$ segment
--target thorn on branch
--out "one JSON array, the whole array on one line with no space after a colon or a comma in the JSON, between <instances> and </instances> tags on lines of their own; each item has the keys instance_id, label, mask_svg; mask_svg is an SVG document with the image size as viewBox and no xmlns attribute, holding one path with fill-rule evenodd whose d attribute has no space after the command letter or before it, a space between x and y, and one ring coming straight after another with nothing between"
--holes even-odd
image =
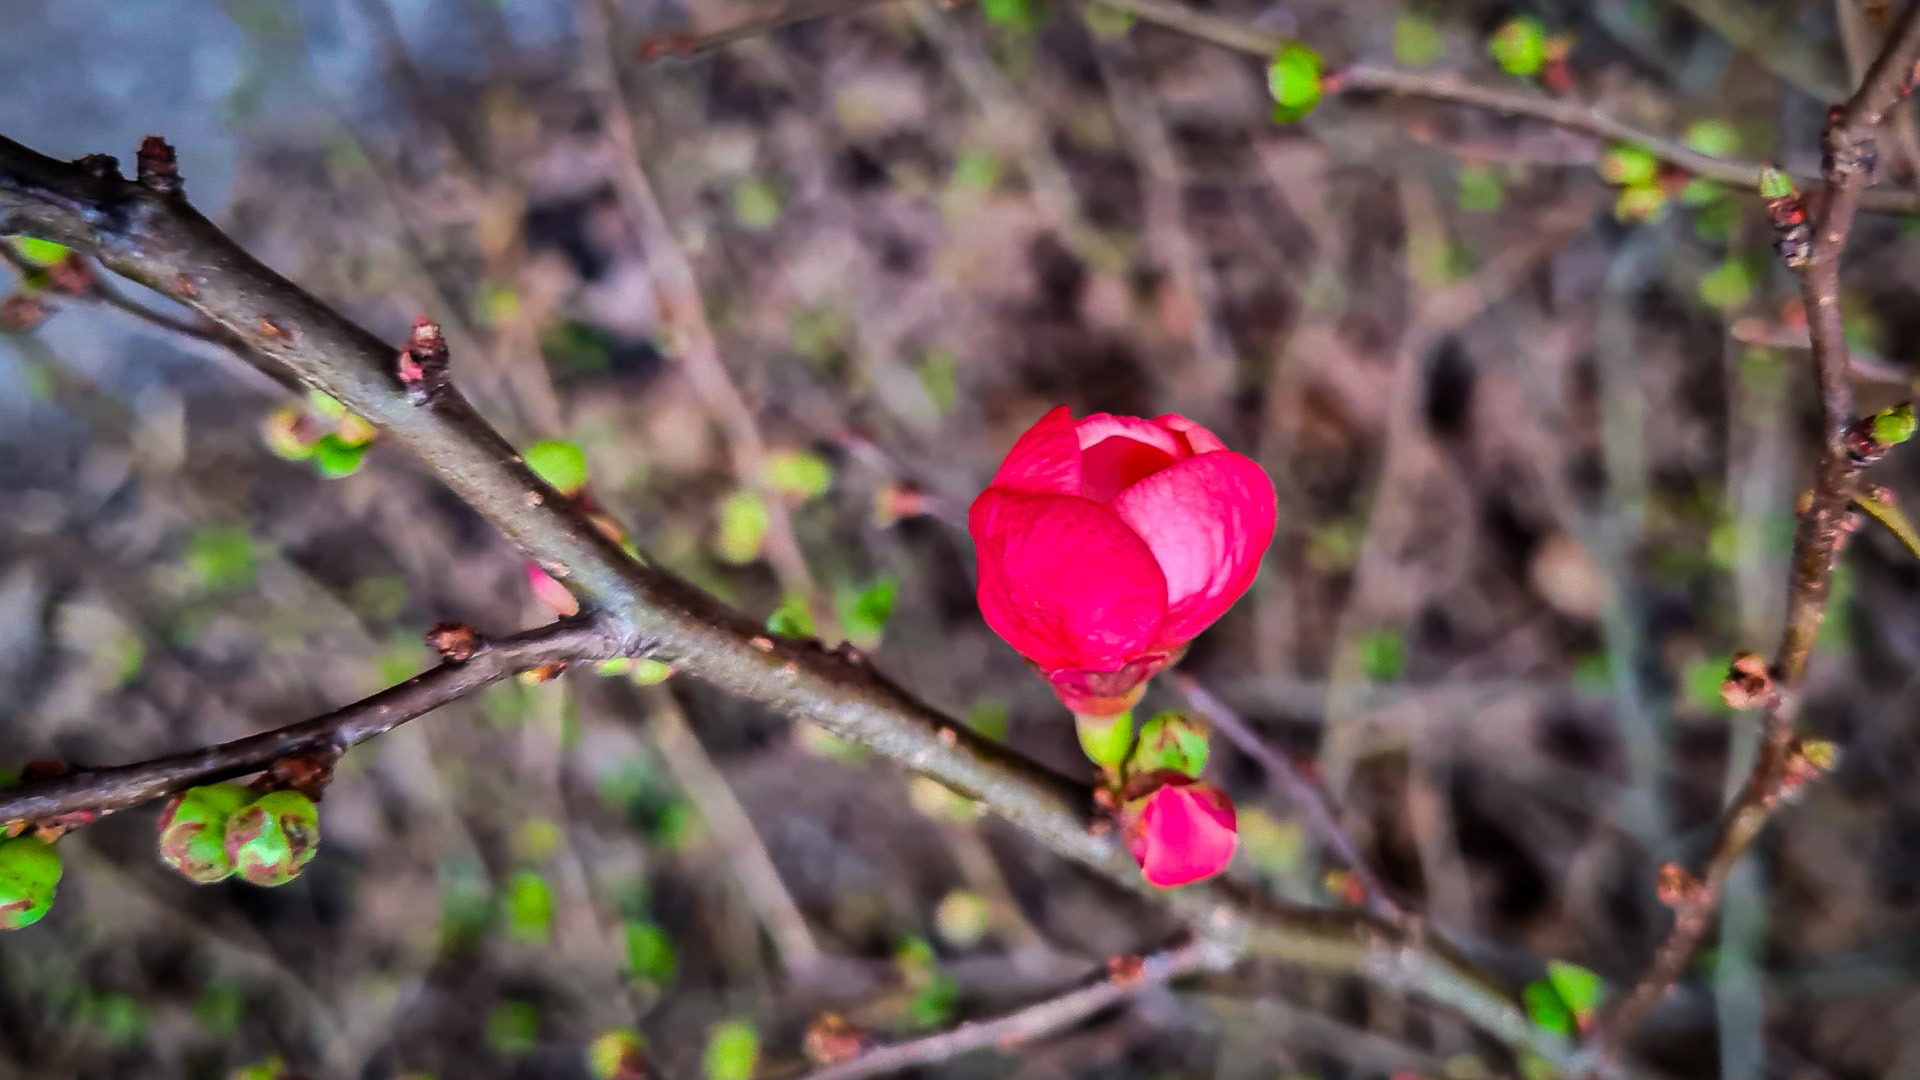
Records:
<instances>
[{"instance_id":1,"label":"thorn on branch","mask_svg":"<svg viewBox=\"0 0 1920 1080\"><path fill-rule=\"evenodd\" d=\"M438 325L424 317L419 317L397 361L397 377L407 393L410 402L417 407L429 406L437 403L444 393L448 381L449 357L446 341Z\"/></svg>"},{"instance_id":2,"label":"thorn on branch","mask_svg":"<svg viewBox=\"0 0 1920 1080\"><path fill-rule=\"evenodd\" d=\"M1778 705L1780 698L1764 660L1755 653L1742 651L1732 656L1727 675L1720 687L1721 700L1731 709L1772 708Z\"/></svg>"},{"instance_id":3,"label":"thorn on branch","mask_svg":"<svg viewBox=\"0 0 1920 1080\"><path fill-rule=\"evenodd\" d=\"M871 1039L867 1032L857 1027L838 1014L830 1012L822 1012L807 1027L802 1046L805 1055L815 1066L828 1066L851 1061L867 1051L871 1046Z\"/></svg>"},{"instance_id":4,"label":"thorn on branch","mask_svg":"<svg viewBox=\"0 0 1920 1080\"><path fill-rule=\"evenodd\" d=\"M178 171L176 151L162 136L150 135L143 139L136 156L136 176L139 183L154 191L169 195L181 193L185 184Z\"/></svg>"},{"instance_id":5,"label":"thorn on branch","mask_svg":"<svg viewBox=\"0 0 1920 1080\"><path fill-rule=\"evenodd\" d=\"M472 658L483 644L481 637L472 627L461 623L443 622L434 625L425 634L425 643L437 651L448 661L462 663Z\"/></svg>"}]
</instances>

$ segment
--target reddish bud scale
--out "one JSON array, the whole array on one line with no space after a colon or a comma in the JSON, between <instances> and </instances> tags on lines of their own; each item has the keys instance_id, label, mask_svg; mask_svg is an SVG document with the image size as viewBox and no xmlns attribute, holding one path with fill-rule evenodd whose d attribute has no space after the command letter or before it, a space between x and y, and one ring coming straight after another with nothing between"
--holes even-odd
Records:
<instances>
[{"instance_id":1,"label":"reddish bud scale","mask_svg":"<svg viewBox=\"0 0 1920 1080\"><path fill-rule=\"evenodd\" d=\"M17 293L0 300L0 333L19 334L30 332L42 324L51 313L51 309L39 295L30 293Z\"/></svg>"},{"instance_id":2,"label":"reddish bud scale","mask_svg":"<svg viewBox=\"0 0 1920 1080\"><path fill-rule=\"evenodd\" d=\"M136 153L136 176L139 182L150 189L168 194L177 193L183 189L183 181L178 172L176 151L163 137L150 135L144 138Z\"/></svg>"},{"instance_id":3,"label":"reddish bud scale","mask_svg":"<svg viewBox=\"0 0 1920 1080\"><path fill-rule=\"evenodd\" d=\"M1804 203L1797 196L1789 194L1765 199L1765 204L1773 232L1774 247L1786 265L1795 269L1805 266L1811 255L1812 235Z\"/></svg>"},{"instance_id":4,"label":"reddish bud scale","mask_svg":"<svg viewBox=\"0 0 1920 1080\"><path fill-rule=\"evenodd\" d=\"M867 1033L836 1013L824 1012L814 1018L807 1028L802 1044L803 1054L816 1066L830 1066L854 1060L871 1047L871 1038Z\"/></svg>"},{"instance_id":5,"label":"reddish bud scale","mask_svg":"<svg viewBox=\"0 0 1920 1080\"><path fill-rule=\"evenodd\" d=\"M460 623L443 622L435 625L426 632L425 642L449 661L460 663L471 659L481 646L481 636L471 627Z\"/></svg>"},{"instance_id":6,"label":"reddish bud scale","mask_svg":"<svg viewBox=\"0 0 1920 1080\"><path fill-rule=\"evenodd\" d=\"M1698 879L1678 863L1668 862L1660 866L1656 880L1656 895L1665 906L1676 909L1689 905L1699 898L1702 886Z\"/></svg>"},{"instance_id":7,"label":"reddish bud scale","mask_svg":"<svg viewBox=\"0 0 1920 1080\"><path fill-rule=\"evenodd\" d=\"M429 319L419 317L397 362L397 377L406 390L410 402L418 407L434 404L447 388L449 356L447 344L439 327Z\"/></svg>"},{"instance_id":8,"label":"reddish bud scale","mask_svg":"<svg viewBox=\"0 0 1920 1080\"><path fill-rule=\"evenodd\" d=\"M1720 688L1722 701L1731 709L1770 708L1778 703L1779 697L1765 663L1759 656L1750 652L1739 652L1732 657L1728 673Z\"/></svg>"},{"instance_id":9,"label":"reddish bud scale","mask_svg":"<svg viewBox=\"0 0 1920 1080\"><path fill-rule=\"evenodd\" d=\"M57 262L45 268L49 284L53 290L70 296L81 297L90 295L97 287L97 278L91 263L77 252L70 251Z\"/></svg>"}]
</instances>

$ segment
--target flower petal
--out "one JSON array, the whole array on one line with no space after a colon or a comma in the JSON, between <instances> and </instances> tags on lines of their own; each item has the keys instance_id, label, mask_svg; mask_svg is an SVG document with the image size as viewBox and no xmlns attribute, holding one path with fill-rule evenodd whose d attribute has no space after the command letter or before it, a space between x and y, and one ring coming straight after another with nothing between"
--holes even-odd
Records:
<instances>
[{"instance_id":1,"label":"flower petal","mask_svg":"<svg viewBox=\"0 0 1920 1080\"><path fill-rule=\"evenodd\" d=\"M1231 800L1221 791L1205 783L1169 783L1129 808L1128 846L1148 882L1156 887L1172 888L1198 881L1220 872L1231 859L1237 844L1237 818Z\"/></svg>"},{"instance_id":2,"label":"flower petal","mask_svg":"<svg viewBox=\"0 0 1920 1080\"><path fill-rule=\"evenodd\" d=\"M1263 470L1245 456L1230 451L1198 455L1143 480L1114 497L1109 508L1144 540L1164 574L1169 587L1167 612L1157 644L1171 649L1191 639L1225 612L1250 586L1273 536L1277 514L1274 486Z\"/></svg>"},{"instance_id":3,"label":"flower petal","mask_svg":"<svg viewBox=\"0 0 1920 1080\"><path fill-rule=\"evenodd\" d=\"M1146 478L1175 464L1177 458L1158 448L1125 436L1111 436L1082 451L1082 475L1080 495L1101 504L1108 503L1123 490Z\"/></svg>"},{"instance_id":4,"label":"flower petal","mask_svg":"<svg viewBox=\"0 0 1920 1080\"><path fill-rule=\"evenodd\" d=\"M1163 424L1140 418L1101 413L1094 413L1076 422L1075 427L1079 447L1083 451L1110 438L1118 436L1151 446L1176 459L1191 456L1172 430Z\"/></svg>"},{"instance_id":5,"label":"flower petal","mask_svg":"<svg viewBox=\"0 0 1920 1080\"><path fill-rule=\"evenodd\" d=\"M1075 495L1032 495L992 487L973 503L968 524L976 544L979 569L978 603L988 624L1015 649L1047 671L1072 667L1116 671L1155 638L1165 611L1166 580L1145 543L1106 509Z\"/></svg>"},{"instance_id":6,"label":"flower petal","mask_svg":"<svg viewBox=\"0 0 1920 1080\"><path fill-rule=\"evenodd\" d=\"M1227 450L1224 443L1208 429L1191 420L1177 414L1165 414L1151 421L1169 430L1182 440L1193 455L1197 455Z\"/></svg>"},{"instance_id":7,"label":"flower petal","mask_svg":"<svg viewBox=\"0 0 1920 1080\"><path fill-rule=\"evenodd\" d=\"M989 486L1031 493L1079 494L1081 484L1080 446L1068 406L1061 405L1050 411L1023 434L1008 453Z\"/></svg>"}]
</instances>

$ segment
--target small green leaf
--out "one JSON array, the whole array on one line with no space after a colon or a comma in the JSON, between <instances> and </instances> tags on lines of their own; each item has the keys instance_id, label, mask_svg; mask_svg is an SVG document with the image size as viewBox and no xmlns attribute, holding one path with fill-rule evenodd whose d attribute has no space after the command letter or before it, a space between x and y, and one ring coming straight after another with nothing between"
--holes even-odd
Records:
<instances>
[{"instance_id":1,"label":"small green leaf","mask_svg":"<svg viewBox=\"0 0 1920 1080\"><path fill-rule=\"evenodd\" d=\"M1695 177L1687 182L1681 189L1678 199L1684 205L1692 207L1706 207L1717 203L1724 199L1727 189L1719 182L1705 178Z\"/></svg>"},{"instance_id":2,"label":"small green leaf","mask_svg":"<svg viewBox=\"0 0 1920 1080\"><path fill-rule=\"evenodd\" d=\"M221 1039L230 1039L237 1034L245 1016L248 997L246 989L240 983L222 981L210 983L204 987L190 1009L195 1020L208 1035Z\"/></svg>"},{"instance_id":3,"label":"small green leaf","mask_svg":"<svg viewBox=\"0 0 1920 1080\"><path fill-rule=\"evenodd\" d=\"M740 225L750 228L767 228L778 221L781 211L780 195L770 182L759 178L747 178L736 182L732 191L734 218Z\"/></svg>"},{"instance_id":4,"label":"small green leaf","mask_svg":"<svg viewBox=\"0 0 1920 1080\"><path fill-rule=\"evenodd\" d=\"M1547 964L1549 980L1562 1002L1570 1009L1577 1024L1583 1028L1591 1020L1606 992L1606 985L1597 973L1583 967L1554 959Z\"/></svg>"},{"instance_id":5,"label":"small green leaf","mask_svg":"<svg viewBox=\"0 0 1920 1080\"><path fill-rule=\"evenodd\" d=\"M1081 13L1083 21L1092 35L1103 40L1112 40L1125 36L1136 23L1137 17L1133 12L1095 1L1082 6Z\"/></svg>"},{"instance_id":6,"label":"small green leaf","mask_svg":"<svg viewBox=\"0 0 1920 1080\"><path fill-rule=\"evenodd\" d=\"M1523 1002L1530 1018L1537 1027L1571 1037L1575 1032L1574 1017L1551 983L1543 980L1536 980L1525 985L1523 989Z\"/></svg>"},{"instance_id":7,"label":"small green leaf","mask_svg":"<svg viewBox=\"0 0 1920 1080\"><path fill-rule=\"evenodd\" d=\"M548 439L528 447L522 457L528 468L543 481L561 493L569 496L577 494L585 487L588 479L588 464L583 450L575 443Z\"/></svg>"},{"instance_id":8,"label":"small green leaf","mask_svg":"<svg viewBox=\"0 0 1920 1080\"><path fill-rule=\"evenodd\" d=\"M1711 306L1722 311L1728 311L1742 307L1750 300L1756 285L1756 273L1750 261L1740 256L1731 256L1701 278L1699 289L1701 299Z\"/></svg>"},{"instance_id":9,"label":"small green leaf","mask_svg":"<svg viewBox=\"0 0 1920 1080\"><path fill-rule=\"evenodd\" d=\"M1399 678L1404 668L1404 642L1401 634L1393 630L1381 630L1363 636L1358 644L1362 669L1369 679L1376 682L1390 681Z\"/></svg>"},{"instance_id":10,"label":"small green leaf","mask_svg":"<svg viewBox=\"0 0 1920 1080\"><path fill-rule=\"evenodd\" d=\"M1768 163L1762 167L1758 184L1760 196L1767 199L1783 198L1791 196L1795 193L1791 177L1784 171Z\"/></svg>"},{"instance_id":11,"label":"small green leaf","mask_svg":"<svg viewBox=\"0 0 1920 1080\"><path fill-rule=\"evenodd\" d=\"M958 1004L959 984L953 975L938 972L920 987L908 1004L906 1022L910 1029L924 1030L949 1027Z\"/></svg>"},{"instance_id":12,"label":"small green leaf","mask_svg":"<svg viewBox=\"0 0 1920 1080\"><path fill-rule=\"evenodd\" d=\"M757 492L740 488L724 499L719 510L719 528L716 543L716 554L723 561L738 565L752 562L759 557L769 519L769 510L763 498Z\"/></svg>"},{"instance_id":13,"label":"small green leaf","mask_svg":"<svg viewBox=\"0 0 1920 1080\"><path fill-rule=\"evenodd\" d=\"M1010 727L1010 714L1007 701L997 698L983 698L977 700L970 706L966 719L968 727L985 738L1001 741L1007 737Z\"/></svg>"},{"instance_id":14,"label":"small green leaf","mask_svg":"<svg viewBox=\"0 0 1920 1080\"><path fill-rule=\"evenodd\" d=\"M1738 200L1721 198L1700 209L1695 216L1694 231L1700 239L1714 243L1725 243L1733 237L1738 229L1743 216L1743 208Z\"/></svg>"},{"instance_id":15,"label":"small green leaf","mask_svg":"<svg viewBox=\"0 0 1920 1080\"><path fill-rule=\"evenodd\" d=\"M1617 196L1614 211L1616 219L1628 223L1640 223L1652 221L1660 216L1667 206L1668 196L1664 188L1656 182L1623 187Z\"/></svg>"},{"instance_id":16,"label":"small green leaf","mask_svg":"<svg viewBox=\"0 0 1920 1080\"><path fill-rule=\"evenodd\" d=\"M863 589L846 588L836 591L836 605L847 640L862 649L872 649L879 644L892 612L899 579L889 575L879 578Z\"/></svg>"},{"instance_id":17,"label":"small green leaf","mask_svg":"<svg viewBox=\"0 0 1920 1080\"><path fill-rule=\"evenodd\" d=\"M768 453L761 462L761 479L773 493L805 501L823 495L831 486L834 474L832 465L818 453L802 450L781 450Z\"/></svg>"},{"instance_id":18,"label":"small green leaf","mask_svg":"<svg viewBox=\"0 0 1920 1080\"><path fill-rule=\"evenodd\" d=\"M992 192L998 183L1001 167L999 158L989 150L973 149L962 152L956 157L950 182L954 187L964 190L985 193Z\"/></svg>"},{"instance_id":19,"label":"small green leaf","mask_svg":"<svg viewBox=\"0 0 1920 1080\"><path fill-rule=\"evenodd\" d=\"M1915 432L1916 424L1914 411L1910 403L1903 403L1874 414L1871 419L1871 430L1875 440L1886 445L1897 445L1911 439Z\"/></svg>"},{"instance_id":20,"label":"small green leaf","mask_svg":"<svg viewBox=\"0 0 1920 1080\"><path fill-rule=\"evenodd\" d=\"M620 1028L602 1033L589 1044L587 1058L589 1074L596 1080L639 1080L647 1074L645 1063L646 1040L638 1031L631 1028Z\"/></svg>"},{"instance_id":21,"label":"small green leaf","mask_svg":"<svg viewBox=\"0 0 1920 1080\"><path fill-rule=\"evenodd\" d=\"M677 951L671 938L659 924L644 920L628 920L623 927L622 939L628 976L660 984L671 983L677 971Z\"/></svg>"},{"instance_id":22,"label":"small green leaf","mask_svg":"<svg viewBox=\"0 0 1920 1080\"><path fill-rule=\"evenodd\" d=\"M544 943L550 937L555 904L551 887L543 875L530 871L521 871L512 875L508 882L506 901L509 935L516 940L532 944Z\"/></svg>"},{"instance_id":23,"label":"small green leaf","mask_svg":"<svg viewBox=\"0 0 1920 1080\"><path fill-rule=\"evenodd\" d=\"M1599 175L1609 183L1627 187L1650 184L1658 177L1660 161L1651 151L1637 144L1618 143L1609 147L1601 157L1598 167Z\"/></svg>"},{"instance_id":24,"label":"small green leaf","mask_svg":"<svg viewBox=\"0 0 1920 1080\"><path fill-rule=\"evenodd\" d=\"M1487 166L1468 166L1461 169L1458 184L1458 197L1461 208L1470 212L1491 212L1499 209L1504 199L1504 184L1498 172Z\"/></svg>"},{"instance_id":25,"label":"small green leaf","mask_svg":"<svg viewBox=\"0 0 1920 1080\"><path fill-rule=\"evenodd\" d=\"M346 415L347 411L345 406L335 398L319 390L309 390L307 394L307 403L309 408L318 415L328 420L336 420Z\"/></svg>"},{"instance_id":26,"label":"small green leaf","mask_svg":"<svg viewBox=\"0 0 1920 1080\"><path fill-rule=\"evenodd\" d=\"M922 359L917 371L921 384L933 406L941 414L950 413L957 402L958 392L958 357L952 350L941 348L931 349Z\"/></svg>"},{"instance_id":27,"label":"small green leaf","mask_svg":"<svg viewBox=\"0 0 1920 1080\"><path fill-rule=\"evenodd\" d=\"M1546 29L1539 19L1529 16L1520 16L1509 20L1498 29L1489 42L1489 53L1496 63L1509 74L1520 77L1529 77L1538 73L1544 64L1546 56Z\"/></svg>"},{"instance_id":28,"label":"small green leaf","mask_svg":"<svg viewBox=\"0 0 1920 1080\"><path fill-rule=\"evenodd\" d=\"M12 241L17 251L28 261L38 266L45 267L55 266L64 260L71 250L65 246L48 240L25 236L17 236Z\"/></svg>"},{"instance_id":29,"label":"small green leaf","mask_svg":"<svg viewBox=\"0 0 1920 1080\"><path fill-rule=\"evenodd\" d=\"M806 597L795 594L786 597L780 606L767 618L766 627L772 634L789 638L806 638L815 635L815 623Z\"/></svg>"},{"instance_id":30,"label":"small green leaf","mask_svg":"<svg viewBox=\"0 0 1920 1080\"><path fill-rule=\"evenodd\" d=\"M1445 40L1439 28L1433 20L1423 15L1412 13L1402 13L1396 19L1393 32L1393 50L1396 60L1405 66L1418 67L1429 65L1441 59L1445 52Z\"/></svg>"},{"instance_id":31,"label":"small green leaf","mask_svg":"<svg viewBox=\"0 0 1920 1080\"><path fill-rule=\"evenodd\" d=\"M186 554L187 567L200 585L208 590L223 591L250 588L255 582L257 572L253 537L245 528L215 528L200 529L189 541Z\"/></svg>"},{"instance_id":32,"label":"small green leaf","mask_svg":"<svg viewBox=\"0 0 1920 1080\"><path fill-rule=\"evenodd\" d=\"M1685 140L1690 147L1701 154L1717 157L1724 157L1734 154L1739 148L1739 136L1734 127L1727 121L1709 118L1694 122L1686 129Z\"/></svg>"},{"instance_id":33,"label":"small green leaf","mask_svg":"<svg viewBox=\"0 0 1920 1080\"><path fill-rule=\"evenodd\" d=\"M1016 32L1030 32L1039 26L1041 18L1032 0L982 0L982 11L988 22L992 25Z\"/></svg>"},{"instance_id":34,"label":"small green leaf","mask_svg":"<svg viewBox=\"0 0 1920 1080\"><path fill-rule=\"evenodd\" d=\"M0 841L0 930L20 929L38 922L50 908L63 871L61 858L53 846L32 836L22 836Z\"/></svg>"},{"instance_id":35,"label":"small green leaf","mask_svg":"<svg viewBox=\"0 0 1920 1080\"><path fill-rule=\"evenodd\" d=\"M510 1001L496 1006L489 1012L486 1023L486 1042L497 1055L507 1058L524 1057L538 1046L540 1020L538 1010L530 1002Z\"/></svg>"},{"instance_id":36,"label":"small green leaf","mask_svg":"<svg viewBox=\"0 0 1920 1080\"><path fill-rule=\"evenodd\" d=\"M758 1062L759 1040L757 1029L750 1020L737 1019L724 1022L711 1029L704 1058L704 1073L706 1080L751 1080Z\"/></svg>"},{"instance_id":37,"label":"small green leaf","mask_svg":"<svg viewBox=\"0 0 1920 1080\"><path fill-rule=\"evenodd\" d=\"M1267 74L1269 92L1275 102L1273 118L1276 123L1292 123L1310 114L1319 103L1323 93L1322 60L1318 52L1303 42L1291 41L1281 47L1269 64Z\"/></svg>"},{"instance_id":38,"label":"small green leaf","mask_svg":"<svg viewBox=\"0 0 1920 1080\"><path fill-rule=\"evenodd\" d=\"M367 450L367 444L354 445L333 432L322 436L315 446L313 460L318 474L327 479L337 479L352 475L360 469Z\"/></svg>"}]
</instances>

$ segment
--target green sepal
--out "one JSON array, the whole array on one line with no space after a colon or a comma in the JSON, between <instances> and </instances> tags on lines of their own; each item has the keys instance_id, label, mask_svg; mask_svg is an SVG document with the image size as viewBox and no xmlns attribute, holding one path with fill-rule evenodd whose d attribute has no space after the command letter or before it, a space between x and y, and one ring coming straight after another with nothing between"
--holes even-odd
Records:
<instances>
[{"instance_id":1,"label":"green sepal","mask_svg":"<svg viewBox=\"0 0 1920 1080\"><path fill-rule=\"evenodd\" d=\"M1127 768L1131 775L1171 770L1196 779L1203 774L1209 755L1209 738L1204 726L1177 712L1162 712L1154 716L1141 726L1137 743Z\"/></svg>"},{"instance_id":2,"label":"green sepal","mask_svg":"<svg viewBox=\"0 0 1920 1080\"><path fill-rule=\"evenodd\" d=\"M1075 714L1076 731L1083 752L1096 765L1116 770L1126 761L1133 744L1133 725L1130 711L1113 716L1104 717Z\"/></svg>"}]
</instances>

